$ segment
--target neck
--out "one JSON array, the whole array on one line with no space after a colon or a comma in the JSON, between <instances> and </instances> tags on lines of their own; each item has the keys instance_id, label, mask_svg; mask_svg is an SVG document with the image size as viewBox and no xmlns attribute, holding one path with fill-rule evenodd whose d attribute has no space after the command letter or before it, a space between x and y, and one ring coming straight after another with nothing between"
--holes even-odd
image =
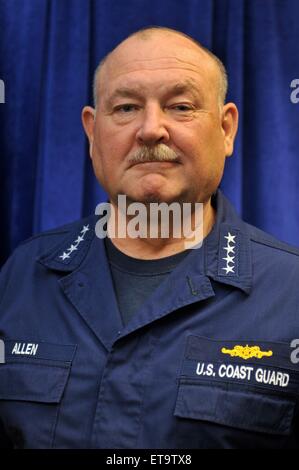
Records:
<instances>
[{"instance_id":1,"label":"neck","mask_svg":"<svg viewBox=\"0 0 299 470\"><path fill-rule=\"evenodd\" d=\"M113 244L121 251L129 256L140 259L157 259L173 255L193 246L201 244L203 240L210 232L215 222L216 214L215 210L211 204L211 199L202 205L202 216L198 218L198 213L192 212L188 221L192 230L192 237L189 232L185 237L185 233L174 236L174 230L169 230L169 236L165 237L161 237L161 224L158 224L158 236L152 237L149 230L150 224L147 225L148 230L145 236L133 238L127 234L124 238L117 236L119 232L118 229L120 221L125 222L127 228L130 221L132 221L132 216L121 214L117 206L114 206L115 214L115 224L114 226L116 230L111 230L110 220L108 224L108 234Z\"/></svg>"}]
</instances>

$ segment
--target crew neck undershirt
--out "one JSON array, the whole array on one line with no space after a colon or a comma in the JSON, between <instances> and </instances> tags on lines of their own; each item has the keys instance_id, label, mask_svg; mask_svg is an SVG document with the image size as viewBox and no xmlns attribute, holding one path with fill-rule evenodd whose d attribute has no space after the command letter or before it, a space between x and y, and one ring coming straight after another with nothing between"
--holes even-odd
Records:
<instances>
[{"instance_id":1,"label":"crew neck undershirt","mask_svg":"<svg viewBox=\"0 0 299 470\"><path fill-rule=\"evenodd\" d=\"M132 317L142 306L154 291L189 253L192 250L187 250L167 257L151 260L144 260L131 257L120 251L112 242L108 237L104 241L107 256L110 268L119 309L124 326L129 322Z\"/></svg>"}]
</instances>

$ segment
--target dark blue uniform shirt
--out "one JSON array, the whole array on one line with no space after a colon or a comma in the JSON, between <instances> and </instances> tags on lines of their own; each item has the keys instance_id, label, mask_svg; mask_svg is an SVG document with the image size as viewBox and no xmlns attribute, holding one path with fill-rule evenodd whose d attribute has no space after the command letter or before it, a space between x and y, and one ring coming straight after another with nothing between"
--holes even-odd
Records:
<instances>
[{"instance_id":1,"label":"dark blue uniform shirt","mask_svg":"<svg viewBox=\"0 0 299 470\"><path fill-rule=\"evenodd\" d=\"M298 355L290 342L299 337L299 297L298 293L299 251L241 221L219 190L216 198L217 220L201 249L195 249L175 268L137 311L126 326L122 325L103 241L95 236L95 216L34 237L20 246L2 269L0 280L0 337L5 341L5 363L0 365L0 424L3 446L6 438L16 447L39 448L187 448L243 447L286 448L299 446L298 411L299 387Z\"/></svg>"}]
</instances>

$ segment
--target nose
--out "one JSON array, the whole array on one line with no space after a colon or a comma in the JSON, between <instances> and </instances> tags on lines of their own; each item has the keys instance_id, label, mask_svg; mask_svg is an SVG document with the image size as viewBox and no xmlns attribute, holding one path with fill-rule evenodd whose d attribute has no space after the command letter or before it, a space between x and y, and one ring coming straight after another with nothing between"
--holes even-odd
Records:
<instances>
[{"instance_id":1,"label":"nose","mask_svg":"<svg viewBox=\"0 0 299 470\"><path fill-rule=\"evenodd\" d=\"M169 133L167 129L166 118L163 111L158 104L153 103L146 107L142 116L142 120L137 132L136 137L138 141L141 145L146 145L151 146L160 143L165 143L169 141Z\"/></svg>"}]
</instances>

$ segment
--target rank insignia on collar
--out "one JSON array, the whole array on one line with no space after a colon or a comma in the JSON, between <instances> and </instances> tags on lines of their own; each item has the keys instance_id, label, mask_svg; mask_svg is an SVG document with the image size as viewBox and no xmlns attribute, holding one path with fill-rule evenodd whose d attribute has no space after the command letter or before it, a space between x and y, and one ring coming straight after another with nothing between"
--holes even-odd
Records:
<instances>
[{"instance_id":1,"label":"rank insignia on collar","mask_svg":"<svg viewBox=\"0 0 299 470\"><path fill-rule=\"evenodd\" d=\"M235 248L236 240L235 242L236 235L233 236L229 231L226 236L223 237L227 240L227 244L223 248L226 252L226 257L221 258L226 261L226 266L221 269L225 271L225 275L231 273L235 274L234 267L235 269L235 260L234 262L235 256Z\"/></svg>"},{"instance_id":2,"label":"rank insignia on collar","mask_svg":"<svg viewBox=\"0 0 299 470\"><path fill-rule=\"evenodd\" d=\"M78 246L85 240L85 235L90 229L89 223L88 225L84 225L82 229L76 239L71 243L70 247L65 250L59 257L62 261L63 261L70 258L73 252L75 252L78 250Z\"/></svg>"},{"instance_id":3,"label":"rank insignia on collar","mask_svg":"<svg viewBox=\"0 0 299 470\"><path fill-rule=\"evenodd\" d=\"M219 255L219 275L224 276L238 276L238 232L235 230L226 228L228 229L222 231L220 238Z\"/></svg>"}]
</instances>

